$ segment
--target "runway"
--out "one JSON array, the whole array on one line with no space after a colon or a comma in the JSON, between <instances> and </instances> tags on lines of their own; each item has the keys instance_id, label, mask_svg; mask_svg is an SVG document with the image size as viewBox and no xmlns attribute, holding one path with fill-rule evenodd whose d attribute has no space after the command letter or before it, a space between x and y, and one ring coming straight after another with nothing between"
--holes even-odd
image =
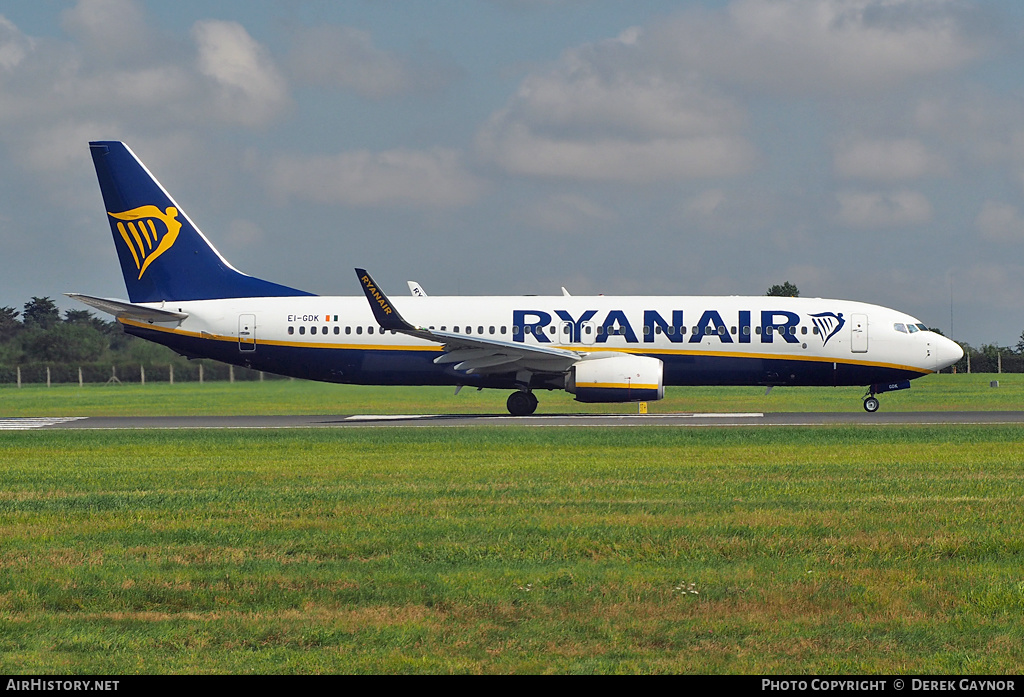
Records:
<instances>
[{"instance_id":1,"label":"runway","mask_svg":"<svg viewBox=\"0 0 1024 697\"><path fill-rule=\"evenodd\" d=\"M976 412L810 413L726 413L618 414L548 414L514 418L506 414L460 415L271 415L249 416L169 416L135 417L128 416L0 418L0 430L189 429L257 429L446 427L498 426L555 427L621 427L644 426L707 427L768 427L844 425L933 425L1000 424L1024 424L1024 411L980 411Z\"/></svg>"}]
</instances>

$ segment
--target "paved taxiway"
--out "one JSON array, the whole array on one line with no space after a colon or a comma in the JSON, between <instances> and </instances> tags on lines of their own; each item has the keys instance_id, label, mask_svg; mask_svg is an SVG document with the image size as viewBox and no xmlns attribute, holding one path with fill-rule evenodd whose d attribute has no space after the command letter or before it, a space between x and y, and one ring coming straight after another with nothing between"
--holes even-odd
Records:
<instances>
[{"instance_id":1,"label":"paved taxiway","mask_svg":"<svg viewBox=\"0 0 1024 697\"><path fill-rule=\"evenodd\" d=\"M1024 411L987 411L979 412L808 413L749 413L697 414L687 413L639 415L587 414L557 414L514 417L502 414L482 415L383 415L221 416L18 418L0 419L0 430L57 429L229 429L400 427L527 426L536 427L605 427L646 425L704 427L713 426L808 426L837 425L1024 424Z\"/></svg>"}]
</instances>

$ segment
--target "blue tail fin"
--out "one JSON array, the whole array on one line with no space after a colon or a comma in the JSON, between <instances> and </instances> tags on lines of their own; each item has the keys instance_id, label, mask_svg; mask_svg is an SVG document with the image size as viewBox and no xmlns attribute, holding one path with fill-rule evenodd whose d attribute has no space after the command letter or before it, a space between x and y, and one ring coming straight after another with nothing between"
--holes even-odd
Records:
<instances>
[{"instance_id":1,"label":"blue tail fin","mask_svg":"<svg viewBox=\"0 0 1024 697\"><path fill-rule=\"evenodd\" d=\"M223 258L130 149L123 143L115 141L90 142L90 148L129 297L133 303L172 300L193 300L248 297L307 296L312 294L249 276L238 271Z\"/></svg>"}]
</instances>

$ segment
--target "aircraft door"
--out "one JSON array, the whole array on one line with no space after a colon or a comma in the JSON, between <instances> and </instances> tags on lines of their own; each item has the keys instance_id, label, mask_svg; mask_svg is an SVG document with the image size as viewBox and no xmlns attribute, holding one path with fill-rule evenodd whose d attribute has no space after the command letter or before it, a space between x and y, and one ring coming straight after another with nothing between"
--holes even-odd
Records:
<instances>
[{"instance_id":1,"label":"aircraft door","mask_svg":"<svg viewBox=\"0 0 1024 697\"><path fill-rule=\"evenodd\" d=\"M573 343L573 323L564 321L558 325L558 342L561 344L569 344Z\"/></svg>"},{"instance_id":2,"label":"aircraft door","mask_svg":"<svg viewBox=\"0 0 1024 697\"><path fill-rule=\"evenodd\" d=\"M853 314L851 317L851 351L855 353L866 353L868 350L868 323L866 314Z\"/></svg>"},{"instance_id":3,"label":"aircraft door","mask_svg":"<svg viewBox=\"0 0 1024 697\"><path fill-rule=\"evenodd\" d=\"M596 338L596 324L593 322L587 321L581 323L581 340L584 345L594 345Z\"/></svg>"},{"instance_id":4,"label":"aircraft door","mask_svg":"<svg viewBox=\"0 0 1024 697\"><path fill-rule=\"evenodd\" d=\"M238 332L239 350L243 352L251 352L256 350L256 326L254 314L240 314L239 319Z\"/></svg>"}]
</instances>

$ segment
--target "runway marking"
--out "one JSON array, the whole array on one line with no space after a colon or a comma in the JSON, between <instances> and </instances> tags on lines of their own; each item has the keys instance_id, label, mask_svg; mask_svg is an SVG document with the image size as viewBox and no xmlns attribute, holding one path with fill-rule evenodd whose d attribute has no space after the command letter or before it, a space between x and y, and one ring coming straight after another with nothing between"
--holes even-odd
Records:
<instances>
[{"instance_id":1,"label":"runway marking","mask_svg":"<svg viewBox=\"0 0 1024 697\"><path fill-rule=\"evenodd\" d=\"M629 418L651 419L664 418L669 418L673 419L678 418L763 418L765 414L752 412L748 413L677 413L655 414L640 414L618 415L612 414L599 416L625 419Z\"/></svg>"},{"instance_id":2,"label":"runway marking","mask_svg":"<svg viewBox=\"0 0 1024 697\"><path fill-rule=\"evenodd\" d=\"M22 418L12 418L0 419L0 430L26 430L40 428L69 422L83 419L88 417L24 417Z\"/></svg>"},{"instance_id":3,"label":"runway marking","mask_svg":"<svg viewBox=\"0 0 1024 697\"><path fill-rule=\"evenodd\" d=\"M475 417L486 417L490 419L512 420L522 422L528 420L541 420L555 418L601 419L644 420L690 418L716 418L720 419L735 418L764 418L764 413L750 413L677 413L655 414L537 414L528 416L459 414L437 415L381 415L365 414L345 417L341 420L348 422L366 422L412 420L429 420L436 419L440 420L471 419Z\"/></svg>"},{"instance_id":4,"label":"runway marking","mask_svg":"<svg viewBox=\"0 0 1024 697\"><path fill-rule=\"evenodd\" d=\"M396 420L421 419L440 418L440 415L353 415L344 418L344 421L379 421Z\"/></svg>"}]
</instances>

